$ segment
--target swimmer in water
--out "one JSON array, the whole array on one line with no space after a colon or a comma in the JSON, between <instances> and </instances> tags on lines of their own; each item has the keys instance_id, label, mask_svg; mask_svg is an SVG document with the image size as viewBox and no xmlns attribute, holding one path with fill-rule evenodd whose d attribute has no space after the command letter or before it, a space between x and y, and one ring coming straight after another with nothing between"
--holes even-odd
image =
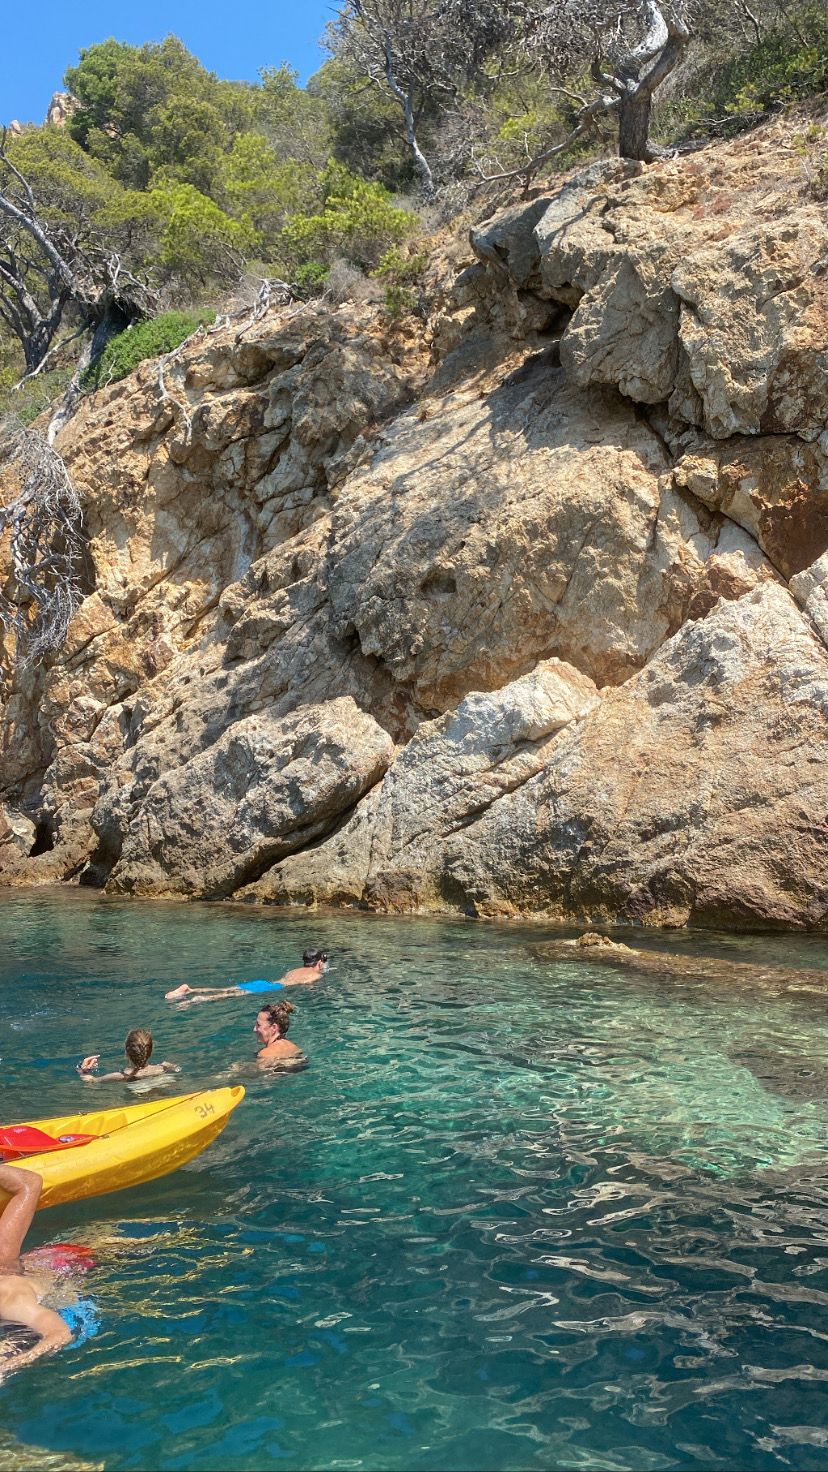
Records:
<instances>
[{"instance_id":1,"label":"swimmer in water","mask_svg":"<svg viewBox=\"0 0 828 1472\"><path fill-rule=\"evenodd\" d=\"M263 1045L257 1055L257 1063L265 1064L296 1059L304 1056L301 1049L287 1039L290 1017L295 1009L289 1000L263 1006L257 1014L253 1031L258 1041Z\"/></svg>"},{"instance_id":2,"label":"swimmer in water","mask_svg":"<svg viewBox=\"0 0 828 1472\"><path fill-rule=\"evenodd\" d=\"M185 983L166 994L166 1000L173 1001L185 1000L191 1004L242 995L263 994L295 985L308 985L319 981L327 969L329 962L328 954L320 949L304 950L302 967L289 970L278 981L256 980L244 982L225 988L194 988Z\"/></svg>"},{"instance_id":3,"label":"swimmer in water","mask_svg":"<svg viewBox=\"0 0 828 1472\"><path fill-rule=\"evenodd\" d=\"M0 1214L0 1320L23 1326L37 1335L37 1342L30 1348L0 1355L0 1380L15 1370L25 1367L44 1355L55 1352L72 1341L72 1333L62 1316L42 1303L54 1283L54 1275L43 1271L27 1273L21 1253L24 1240L39 1202L43 1184L40 1174L15 1166L0 1164L0 1187L10 1198Z\"/></svg>"},{"instance_id":4,"label":"swimmer in water","mask_svg":"<svg viewBox=\"0 0 828 1472\"><path fill-rule=\"evenodd\" d=\"M125 1040L125 1053L128 1061L127 1068L98 1076L96 1072L101 1055L87 1055L76 1068L78 1072L85 1082L130 1081L168 1074L180 1072L180 1067L167 1061L152 1065L149 1061L153 1048L153 1037L147 1029L132 1029Z\"/></svg>"}]
</instances>

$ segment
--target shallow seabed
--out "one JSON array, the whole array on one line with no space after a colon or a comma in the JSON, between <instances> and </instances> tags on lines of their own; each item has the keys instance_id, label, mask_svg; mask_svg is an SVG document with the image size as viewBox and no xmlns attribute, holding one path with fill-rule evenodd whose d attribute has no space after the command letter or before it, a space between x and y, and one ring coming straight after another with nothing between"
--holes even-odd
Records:
<instances>
[{"instance_id":1,"label":"shallow seabed","mask_svg":"<svg viewBox=\"0 0 828 1472\"><path fill-rule=\"evenodd\" d=\"M81 1054L100 1049L114 1067L128 1027L151 1026L158 1056L181 1062L180 1091L241 1078L249 1092L218 1143L179 1173L137 1189L40 1214L32 1241L74 1240L94 1246L99 1264L83 1285L102 1318L98 1336L0 1385L0 1421L27 1469L39 1448L121 1469L507 1469L828 1468L828 1169L828 993L644 976L583 962L552 963L534 951L544 928L125 902L79 892L0 895L0 1030L4 1123L74 1108L90 1094L72 1072ZM297 992L292 1035L309 1053L311 1068L289 1077L258 1076L252 1067L255 1002L242 998L180 1010L162 1000L170 985L281 974L309 942L330 948L334 966L318 989ZM804 938L647 935L646 945L765 964L828 968L828 944ZM95 1090L95 1103L130 1101L118 1083Z\"/></svg>"}]
</instances>

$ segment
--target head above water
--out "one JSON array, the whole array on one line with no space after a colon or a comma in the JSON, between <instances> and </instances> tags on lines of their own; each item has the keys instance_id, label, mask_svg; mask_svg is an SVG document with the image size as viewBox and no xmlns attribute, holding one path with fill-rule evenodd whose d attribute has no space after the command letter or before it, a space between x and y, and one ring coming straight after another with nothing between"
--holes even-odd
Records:
<instances>
[{"instance_id":1,"label":"head above water","mask_svg":"<svg viewBox=\"0 0 828 1472\"><path fill-rule=\"evenodd\" d=\"M321 965L323 970L327 969L329 957L327 953L319 949L308 949L303 952L303 966L311 968Z\"/></svg>"},{"instance_id":2,"label":"head above water","mask_svg":"<svg viewBox=\"0 0 828 1472\"><path fill-rule=\"evenodd\" d=\"M124 1048L128 1060L135 1070L143 1068L148 1062L151 1056L153 1048L153 1039L151 1034L148 1030L140 1028L130 1030L126 1038Z\"/></svg>"},{"instance_id":3,"label":"head above water","mask_svg":"<svg viewBox=\"0 0 828 1472\"><path fill-rule=\"evenodd\" d=\"M254 1026L254 1032L258 1039L266 1045L286 1035L289 1027L290 1017L294 1010L293 1005L287 1001L266 1005L259 1010Z\"/></svg>"}]
</instances>

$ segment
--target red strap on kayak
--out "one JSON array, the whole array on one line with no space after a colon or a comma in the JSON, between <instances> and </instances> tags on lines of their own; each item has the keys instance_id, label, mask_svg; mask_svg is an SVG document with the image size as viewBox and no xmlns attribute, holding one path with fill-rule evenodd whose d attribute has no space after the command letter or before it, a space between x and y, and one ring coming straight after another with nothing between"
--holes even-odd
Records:
<instances>
[{"instance_id":1,"label":"red strap on kayak","mask_svg":"<svg viewBox=\"0 0 828 1472\"><path fill-rule=\"evenodd\" d=\"M36 1127L27 1125L19 1125L0 1128L0 1155L6 1158L15 1158L26 1155L43 1153L72 1148L89 1143L99 1137L88 1134L68 1134L57 1137L53 1137Z\"/></svg>"}]
</instances>

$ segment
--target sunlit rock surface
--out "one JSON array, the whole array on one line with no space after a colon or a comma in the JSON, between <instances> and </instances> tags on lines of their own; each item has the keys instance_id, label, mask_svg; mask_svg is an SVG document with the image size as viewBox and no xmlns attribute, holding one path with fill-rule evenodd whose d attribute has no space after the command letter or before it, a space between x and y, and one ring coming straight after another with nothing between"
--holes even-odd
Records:
<instances>
[{"instance_id":1,"label":"sunlit rock surface","mask_svg":"<svg viewBox=\"0 0 828 1472\"><path fill-rule=\"evenodd\" d=\"M289 305L204 332L164 366L143 363L127 380L86 398L58 440L84 509L89 546L85 593L59 657L16 676L5 642L0 779L0 882L19 885L65 879L137 894L234 895L256 900L727 925L824 927L828 898L828 807L825 788L825 643L828 636L828 322L823 210L806 193L788 122L780 118L744 138L648 166L606 160L556 180L471 233L432 240L428 320L393 326L377 305ZM13 588L5 543L0 576Z\"/></svg>"}]
</instances>

